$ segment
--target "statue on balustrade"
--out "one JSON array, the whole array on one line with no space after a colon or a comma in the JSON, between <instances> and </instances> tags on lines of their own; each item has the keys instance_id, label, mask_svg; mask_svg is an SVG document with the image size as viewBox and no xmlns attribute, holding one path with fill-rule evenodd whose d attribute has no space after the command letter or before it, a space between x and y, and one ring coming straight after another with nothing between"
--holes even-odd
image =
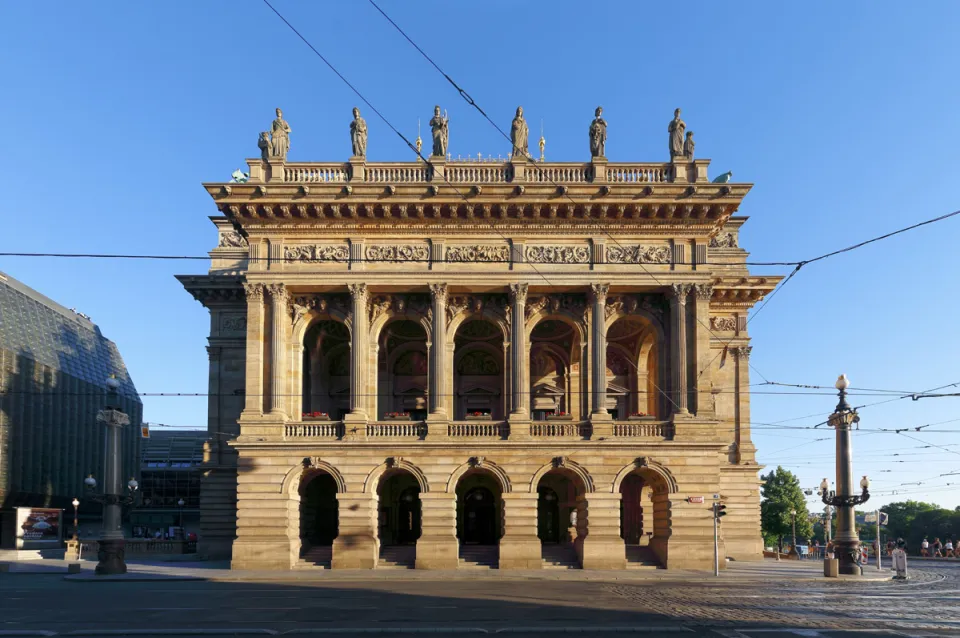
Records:
<instances>
[{"instance_id":1,"label":"statue on balustrade","mask_svg":"<svg viewBox=\"0 0 960 638\"><path fill-rule=\"evenodd\" d=\"M269 159L271 146L270 131L264 131L260 133L258 140L258 146L261 152L261 160L266 161Z\"/></svg>"},{"instance_id":2,"label":"statue on balustrade","mask_svg":"<svg viewBox=\"0 0 960 638\"><path fill-rule=\"evenodd\" d=\"M681 110L677 108L674 114L674 119L668 124L669 142L670 156L671 160L684 156L684 142L686 125L680 117Z\"/></svg>"},{"instance_id":3,"label":"statue on balustrade","mask_svg":"<svg viewBox=\"0 0 960 638\"><path fill-rule=\"evenodd\" d=\"M430 125L432 130L433 144L432 156L437 157L445 157L447 153L449 134L449 119L445 112L442 116L440 106L435 106L434 116L430 121Z\"/></svg>"},{"instance_id":4,"label":"statue on balustrade","mask_svg":"<svg viewBox=\"0 0 960 638\"><path fill-rule=\"evenodd\" d=\"M694 158L694 154L695 144L692 131L687 131L683 149L683 154L686 159L692 161Z\"/></svg>"},{"instance_id":5,"label":"statue on balustrade","mask_svg":"<svg viewBox=\"0 0 960 638\"><path fill-rule=\"evenodd\" d=\"M360 112L358 108L354 106L353 111L354 120L350 123L350 129L352 145L352 154L356 157L365 157L367 144L367 126L365 120L360 116Z\"/></svg>"},{"instance_id":6,"label":"statue on balustrade","mask_svg":"<svg viewBox=\"0 0 960 638\"><path fill-rule=\"evenodd\" d=\"M285 161L290 146L289 137L291 129L287 122L282 118L282 109L276 108L276 119L272 122L271 158L278 158Z\"/></svg>"},{"instance_id":7,"label":"statue on balustrade","mask_svg":"<svg viewBox=\"0 0 960 638\"><path fill-rule=\"evenodd\" d=\"M528 139L529 135L528 126L523 116L523 108L521 106L517 108L516 115L512 123L511 133L512 149L512 155L514 159L521 158L526 158L528 154Z\"/></svg>"},{"instance_id":8,"label":"statue on balustrade","mask_svg":"<svg viewBox=\"0 0 960 638\"><path fill-rule=\"evenodd\" d=\"M607 124L602 117L602 107L598 106L595 111L595 118L591 124L589 130L591 157L601 157L605 157L605 144L607 136Z\"/></svg>"}]
</instances>

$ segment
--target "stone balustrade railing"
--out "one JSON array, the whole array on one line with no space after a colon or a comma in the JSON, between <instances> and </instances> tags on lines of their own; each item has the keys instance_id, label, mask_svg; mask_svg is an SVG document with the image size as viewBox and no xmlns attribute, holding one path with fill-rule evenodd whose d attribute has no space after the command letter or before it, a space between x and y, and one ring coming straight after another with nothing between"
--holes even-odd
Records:
<instances>
[{"instance_id":1,"label":"stone balustrade railing","mask_svg":"<svg viewBox=\"0 0 960 638\"><path fill-rule=\"evenodd\" d=\"M530 428L531 436L539 438L581 438L585 439L589 437L592 429L589 422L547 421L531 423Z\"/></svg>"},{"instance_id":2,"label":"stone balustrade railing","mask_svg":"<svg viewBox=\"0 0 960 638\"><path fill-rule=\"evenodd\" d=\"M306 421L304 422L291 422L284 425L284 437L288 439L305 438L329 438L334 439L343 437L343 424L339 421L316 421L312 422Z\"/></svg>"},{"instance_id":3,"label":"stone balustrade railing","mask_svg":"<svg viewBox=\"0 0 960 638\"><path fill-rule=\"evenodd\" d=\"M176 540L150 539L129 538L125 540L124 552L128 557L133 556L165 555L172 554L186 554L196 551L196 541ZM81 556L96 557L100 543L96 540L81 540L82 552Z\"/></svg>"},{"instance_id":4,"label":"stone balustrade railing","mask_svg":"<svg viewBox=\"0 0 960 638\"><path fill-rule=\"evenodd\" d=\"M657 183L672 182L671 165L667 164L609 164L606 169L607 181L614 183Z\"/></svg>"},{"instance_id":5,"label":"stone balustrade railing","mask_svg":"<svg viewBox=\"0 0 960 638\"><path fill-rule=\"evenodd\" d=\"M346 183L350 176L349 165L340 163L324 163L320 164L310 163L289 163L283 166L283 182L302 183Z\"/></svg>"},{"instance_id":6,"label":"stone balustrade railing","mask_svg":"<svg viewBox=\"0 0 960 638\"><path fill-rule=\"evenodd\" d=\"M365 434L368 439L387 438L423 438L426 434L427 429L425 423L421 421L386 421L382 422L372 422L367 424L365 428Z\"/></svg>"},{"instance_id":7,"label":"stone balustrade railing","mask_svg":"<svg viewBox=\"0 0 960 638\"><path fill-rule=\"evenodd\" d=\"M634 438L644 438L673 439L673 425L668 422L646 421L615 421L613 425L613 433L615 437Z\"/></svg>"},{"instance_id":8,"label":"stone balustrade railing","mask_svg":"<svg viewBox=\"0 0 960 638\"><path fill-rule=\"evenodd\" d=\"M429 181L429 167L420 163L415 165L407 164L369 164L365 167L364 176L364 181L370 183L396 184L405 183L420 183Z\"/></svg>"},{"instance_id":9,"label":"stone balustrade railing","mask_svg":"<svg viewBox=\"0 0 960 638\"><path fill-rule=\"evenodd\" d=\"M448 425L448 436L459 438L487 438L504 439L508 438L509 430L507 423L503 421L463 421L461 422L454 422Z\"/></svg>"}]
</instances>

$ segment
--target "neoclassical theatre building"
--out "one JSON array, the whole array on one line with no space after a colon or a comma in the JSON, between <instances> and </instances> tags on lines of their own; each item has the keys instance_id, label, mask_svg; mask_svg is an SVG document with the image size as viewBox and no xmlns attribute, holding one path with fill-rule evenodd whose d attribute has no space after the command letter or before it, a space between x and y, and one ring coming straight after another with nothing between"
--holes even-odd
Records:
<instances>
[{"instance_id":1,"label":"neoclassical theatre building","mask_svg":"<svg viewBox=\"0 0 960 638\"><path fill-rule=\"evenodd\" d=\"M737 235L746 218L734 216L751 185L708 177L708 163L671 142L672 160L658 163L608 163L593 121L590 162L548 162L531 159L514 125L515 154L503 159L455 159L446 153L446 121L434 119L434 156L409 162L366 162L366 127L358 113L351 127L354 154L347 162L291 162L286 159L290 131L279 112L272 131L261 135L262 157L248 160L249 174L204 186L222 215L211 218L219 234L208 274L177 277L209 311L209 434L201 499L201 551L246 569L415 567L419 569L574 567L609 570L656 565L667 568L713 568L713 499L728 505L721 524L720 555L742 561L761 559L758 467L750 434L748 310L777 284L778 278L750 276Z\"/></svg>"}]
</instances>

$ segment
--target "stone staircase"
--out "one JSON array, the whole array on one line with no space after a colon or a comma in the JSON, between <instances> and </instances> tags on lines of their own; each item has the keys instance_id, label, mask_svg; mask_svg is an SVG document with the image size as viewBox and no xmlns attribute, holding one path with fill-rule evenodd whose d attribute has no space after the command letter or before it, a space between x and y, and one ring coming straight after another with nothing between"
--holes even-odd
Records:
<instances>
[{"instance_id":1,"label":"stone staircase","mask_svg":"<svg viewBox=\"0 0 960 638\"><path fill-rule=\"evenodd\" d=\"M558 544L545 544L542 545L541 552L542 560L544 569L580 569L581 567L576 551L573 545L568 543Z\"/></svg>"},{"instance_id":2,"label":"stone staircase","mask_svg":"<svg viewBox=\"0 0 960 638\"><path fill-rule=\"evenodd\" d=\"M302 553L294 568L300 570L322 570L331 568L332 554L332 546L312 546Z\"/></svg>"},{"instance_id":3,"label":"stone staircase","mask_svg":"<svg viewBox=\"0 0 960 638\"><path fill-rule=\"evenodd\" d=\"M627 569L642 569L653 570L662 568L660 562L651 548L646 546L627 545L626 549Z\"/></svg>"},{"instance_id":4,"label":"stone staircase","mask_svg":"<svg viewBox=\"0 0 960 638\"><path fill-rule=\"evenodd\" d=\"M391 546L381 546L377 569L414 569L416 557L416 545L395 545Z\"/></svg>"},{"instance_id":5,"label":"stone staircase","mask_svg":"<svg viewBox=\"0 0 960 638\"><path fill-rule=\"evenodd\" d=\"M499 547L495 545L465 545L461 544L459 551L459 569L494 569L498 567L499 553Z\"/></svg>"}]
</instances>

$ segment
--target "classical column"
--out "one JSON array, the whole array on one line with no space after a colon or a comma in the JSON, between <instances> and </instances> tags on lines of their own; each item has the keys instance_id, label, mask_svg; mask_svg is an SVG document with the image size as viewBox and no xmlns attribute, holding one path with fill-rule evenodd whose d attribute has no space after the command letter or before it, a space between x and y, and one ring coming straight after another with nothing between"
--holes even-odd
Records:
<instances>
[{"instance_id":1,"label":"classical column","mask_svg":"<svg viewBox=\"0 0 960 638\"><path fill-rule=\"evenodd\" d=\"M670 301L672 328L672 369L673 387L672 396L674 404L673 409L675 414L688 415L688 391L686 311L687 298L692 288L692 284L673 284L671 288L672 295Z\"/></svg>"},{"instance_id":2,"label":"classical column","mask_svg":"<svg viewBox=\"0 0 960 638\"><path fill-rule=\"evenodd\" d=\"M694 288L695 298L695 316L696 320L693 325L695 337L694 341L696 352L693 359L696 363L694 387L696 399L696 414L701 417L713 415L713 409L711 393L712 387L712 359L710 350L711 334L709 327L710 313L709 308L713 290L713 284L696 284Z\"/></svg>"},{"instance_id":3,"label":"classical column","mask_svg":"<svg viewBox=\"0 0 960 638\"><path fill-rule=\"evenodd\" d=\"M750 428L749 380L749 357L753 346L739 346L731 348L731 352L735 358L735 397L734 408L736 459L738 463L746 463L751 464L756 462L756 449L751 439Z\"/></svg>"},{"instance_id":4,"label":"classical column","mask_svg":"<svg viewBox=\"0 0 960 638\"><path fill-rule=\"evenodd\" d=\"M528 284L524 283L510 283L509 293L511 304L511 339L512 343L511 352L512 409L511 414L521 417L529 417L529 407L530 403L529 394L529 387L524 387L526 376L525 372L527 365L525 358L526 353L525 316L525 307L528 291Z\"/></svg>"},{"instance_id":5,"label":"classical column","mask_svg":"<svg viewBox=\"0 0 960 638\"><path fill-rule=\"evenodd\" d=\"M283 406L284 399L285 359L285 332L286 306L289 299L289 292L284 284L276 283L267 285L271 299L272 326L271 331L271 405L270 414L276 416L285 416Z\"/></svg>"},{"instance_id":6,"label":"classical column","mask_svg":"<svg viewBox=\"0 0 960 638\"><path fill-rule=\"evenodd\" d=\"M591 354L591 375L593 402L591 420L610 420L606 407L606 352L607 346L605 320L605 305L609 284L596 284L591 284L590 297L592 308L591 322L592 326L591 345L592 349Z\"/></svg>"},{"instance_id":7,"label":"classical column","mask_svg":"<svg viewBox=\"0 0 960 638\"><path fill-rule=\"evenodd\" d=\"M246 349L245 388L245 404L242 417L255 417L263 415L263 383L262 378L264 346L263 339L263 333L264 311L263 307L264 285L259 283L243 283L247 304Z\"/></svg>"},{"instance_id":8,"label":"classical column","mask_svg":"<svg viewBox=\"0 0 960 638\"><path fill-rule=\"evenodd\" d=\"M430 416L443 420L448 417L447 402L444 392L444 383L446 376L445 364L446 344L447 283L433 283L429 285L433 304L431 366L429 377L430 407Z\"/></svg>"},{"instance_id":9,"label":"classical column","mask_svg":"<svg viewBox=\"0 0 960 638\"><path fill-rule=\"evenodd\" d=\"M352 321L351 332L350 400L350 409L349 420L366 420L367 416L364 405L366 358L368 351L366 346L368 329L368 314L367 305L369 292L365 283L347 284L352 299L351 316Z\"/></svg>"}]
</instances>

